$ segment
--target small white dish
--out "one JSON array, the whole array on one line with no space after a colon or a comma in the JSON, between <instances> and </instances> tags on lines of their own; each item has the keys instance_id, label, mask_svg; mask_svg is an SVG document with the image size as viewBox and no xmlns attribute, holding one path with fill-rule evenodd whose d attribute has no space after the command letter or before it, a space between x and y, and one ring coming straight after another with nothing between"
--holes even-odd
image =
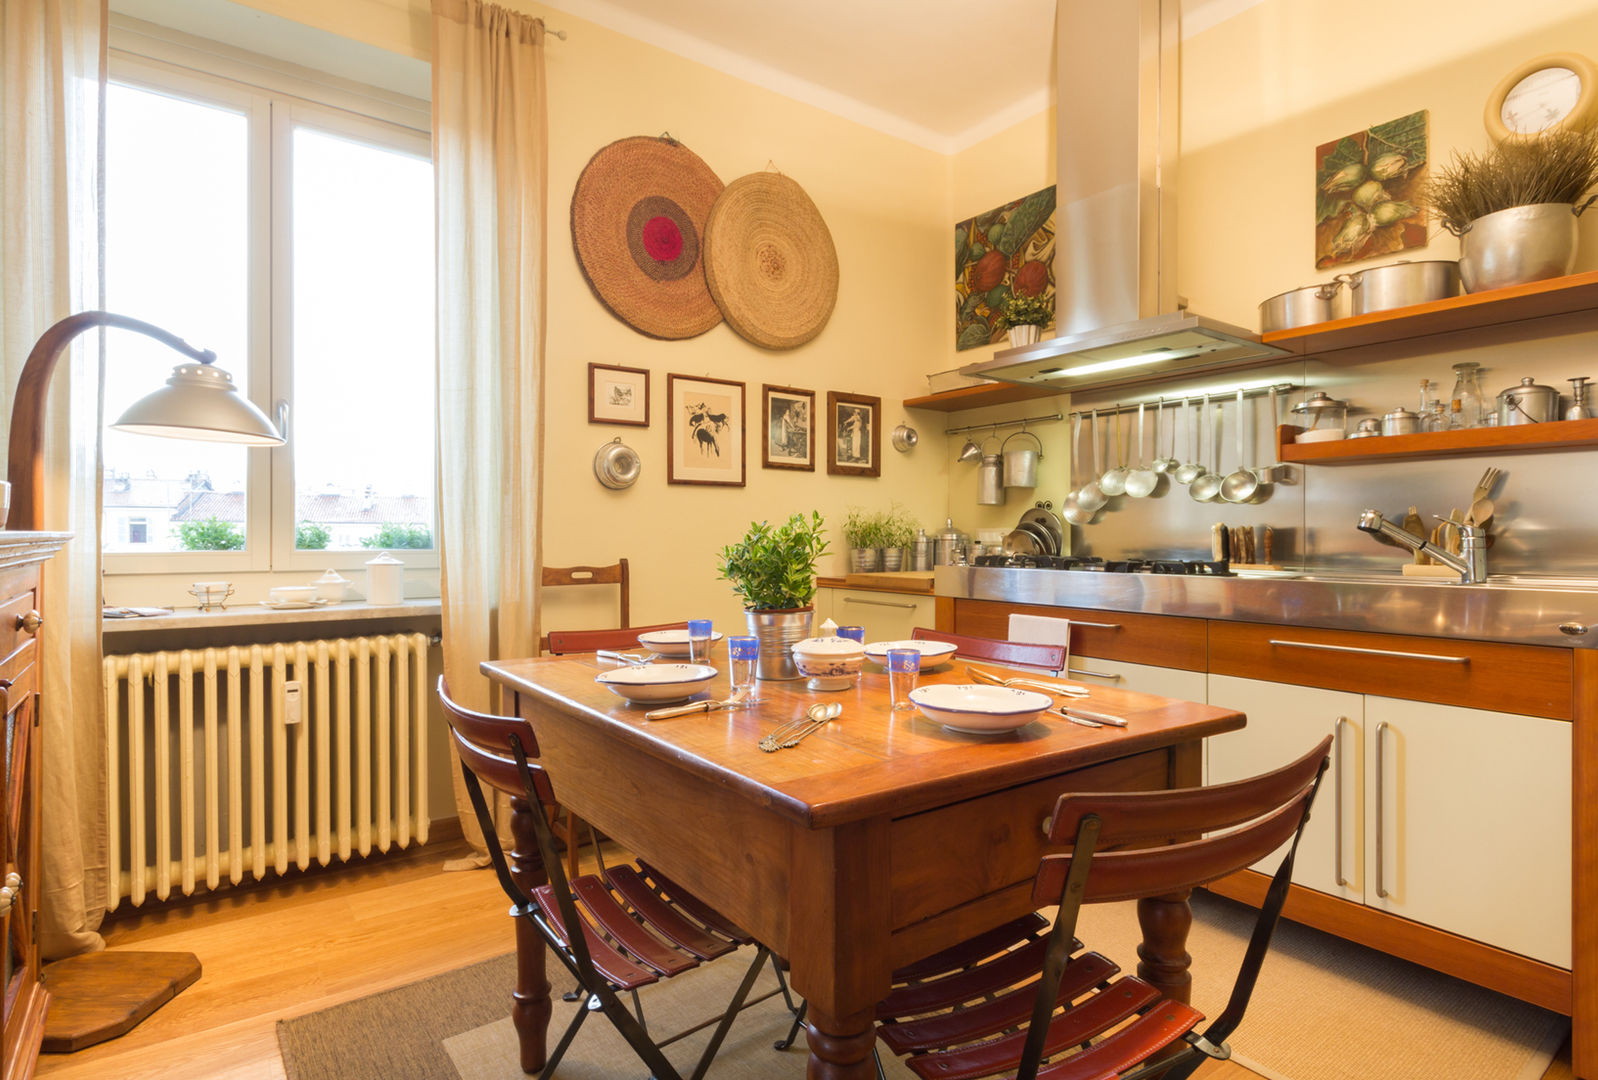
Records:
<instances>
[{"instance_id":1,"label":"small white dish","mask_svg":"<svg viewBox=\"0 0 1598 1080\"><path fill-rule=\"evenodd\" d=\"M939 684L914 688L909 699L927 718L956 731L983 734L1013 730L1025 726L1053 704L1048 695L1032 691L982 684Z\"/></svg>"},{"instance_id":2,"label":"small white dish","mask_svg":"<svg viewBox=\"0 0 1598 1080\"><path fill-rule=\"evenodd\" d=\"M278 602L292 602L313 601L317 596L317 588L313 585L305 586L282 586L269 589L269 599Z\"/></svg>"},{"instance_id":3,"label":"small white dish","mask_svg":"<svg viewBox=\"0 0 1598 1080\"><path fill-rule=\"evenodd\" d=\"M662 657L688 658L690 654L690 644L686 627L648 632L636 636L639 643ZM724 634L718 631L712 631L710 648L714 649L716 643L723 639Z\"/></svg>"},{"instance_id":4,"label":"small white dish","mask_svg":"<svg viewBox=\"0 0 1598 1080\"><path fill-rule=\"evenodd\" d=\"M672 663L631 666L602 672L595 677L596 681L630 702L642 704L660 704L682 701L707 688L719 671L710 665Z\"/></svg>"},{"instance_id":5,"label":"small white dish","mask_svg":"<svg viewBox=\"0 0 1598 1080\"><path fill-rule=\"evenodd\" d=\"M880 665L886 667L888 649L914 649L920 652L919 671L926 671L948 662L954 655L956 647L953 643L930 640L875 641L865 645L865 653L867 658Z\"/></svg>"},{"instance_id":6,"label":"small white dish","mask_svg":"<svg viewBox=\"0 0 1598 1080\"><path fill-rule=\"evenodd\" d=\"M328 605L331 601L313 598L306 600L283 600L271 599L259 602L263 606L277 610L290 610L315 608Z\"/></svg>"},{"instance_id":7,"label":"small white dish","mask_svg":"<svg viewBox=\"0 0 1598 1080\"><path fill-rule=\"evenodd\" d=\"M836 691L851 689L858 682L865 654L864 645L851 639L835 636L806 638L791 647L796 669L807 677L807 688L820 691Z\"/></svg>"}]
</instances>

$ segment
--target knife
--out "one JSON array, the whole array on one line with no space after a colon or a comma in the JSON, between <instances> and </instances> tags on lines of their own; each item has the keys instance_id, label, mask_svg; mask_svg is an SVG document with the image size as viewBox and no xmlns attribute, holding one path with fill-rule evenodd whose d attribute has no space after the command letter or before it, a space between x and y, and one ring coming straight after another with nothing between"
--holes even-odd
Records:
<instances>
[{"instance_id":1,"label":"knife","mask_svg":"<svg viewBox=\"0 0 1598 1080\"><path fill-rule=\"evenodd\" d=\"M664 719L691 714L697 712L707 712L731 708L743 704L744 695L740 695L721 701L707 699L644 713L644 719L650 721Z\"/></svg>"},{"instance_id":2,"label":"knife","mask_svg":"<svg viewBox=\"0 0 1598 1080\"><path fill-rule=\"evenodd\" d=\"M1079 697L1088 696L1090 692L1087 687L1073 684L1051 682L1024 677L1001 677L990 672L967 665L966 670L969 675L978 681L1006 687L1035 689L1049 694Z\"/></svg>"},{"instance_id":3,"label":"knife","mask_svg":"<svg viewBox=\"0 0 1598 1080\"><path fill-rule=\"evenodd\" d=\"M1093 728L1104 728L1106 725L1096 721L1073 715L1065 711L1065 707L1063 707L1055 711L1064 718L1081 726Z\"/></svg>"},{"instance_id":4,"label":"knife","mask_svg":"<svg viewBox=\"0 0 1598 1080\"><path fill-rule=\"evenodd\" d=\"M1129 723L1123 718L1109 714L1081 709L1073 705L1065 705L1060 707L1060 711L1069 719L1086 720L1091 721L1099 725L1108 725L1125 728Z\"/></svg>"}]
</instances>

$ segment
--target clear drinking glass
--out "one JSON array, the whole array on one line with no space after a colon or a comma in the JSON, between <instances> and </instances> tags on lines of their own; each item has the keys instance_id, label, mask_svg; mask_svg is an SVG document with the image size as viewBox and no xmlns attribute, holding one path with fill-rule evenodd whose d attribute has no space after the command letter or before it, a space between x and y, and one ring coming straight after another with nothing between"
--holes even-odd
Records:
<instances>
[{"instance_id":1,"label":"clear drinking glass","mask_svg":"<svg viewBox=\"0 0 1598 1080\"><path fill-rule=\"evenodd\" d=\"M921 655L919 649L888 649L886 655L890 684L891 708L894 712L914 709L909 695L916 686L919 672Z\"/></svg>"},{"instance_id":2,"label":"clear drinking glass","mask_svg":"<svg viewBox=\"0 0 1598 1080\"><path fill-rule=\"evenodd\" d=\"M839 637L851 639L857 642L864 643L865 627L858 625L851 625L837 627L837 636Z\"/></svg>"},{"instance_id":3,"label":"clear drinking glass","mask_svg":"<svg viewBox=\"0 0 1598 1080\"><path fill-rule=\"evenodd\" d=\"M689 661L695 663L704 663L708 662L712 639L713 623L708 619L687 620L689 648Z\"/></svg>"},{"instance_id":4,"label":"clear drinking glass","mask_svg":"<svg viewBox=\"0 0 1598 1080\"><path fill-rule=\"evenodd\" d=\"M743 704L752 705L758 701L757 686L758 638L751 636L732 636L728 640L731 697L742 697Z\"/></svg>"}]
</instances>

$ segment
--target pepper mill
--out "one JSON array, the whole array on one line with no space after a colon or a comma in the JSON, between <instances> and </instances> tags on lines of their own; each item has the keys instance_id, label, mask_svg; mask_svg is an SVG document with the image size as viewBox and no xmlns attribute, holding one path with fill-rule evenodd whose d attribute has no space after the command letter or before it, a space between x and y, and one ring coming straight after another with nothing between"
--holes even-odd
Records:
<instances>
[{"instance_id":1,"label":"pepper mill","mask_svg":"<svg viewBox=\"0 0 1598 1080\"><path fill-rule=\"evenodd\" d=\"M1564 419L1571 420L1590 419L1594 415L1587 402L1588 377L1573 377L1566 380L1573 384L1572 396L1573 402L1569 409L1564 413Z\"/></svg>"}]
</instances>

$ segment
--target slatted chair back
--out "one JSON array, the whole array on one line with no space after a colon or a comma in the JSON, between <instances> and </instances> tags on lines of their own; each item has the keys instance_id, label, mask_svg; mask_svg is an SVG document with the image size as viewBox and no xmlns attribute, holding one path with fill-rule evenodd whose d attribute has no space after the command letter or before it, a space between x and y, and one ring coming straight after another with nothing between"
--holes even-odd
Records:
<instances>
[{"instance_id":1,"label":"slatted chair back","mask_svg":"<svg viewBox=\"0 0 1598 1080\"><path fill-rule=\"evenodd\" d=\"M955 658L981 660L1010 667L1034 669L1042 672L1059 673L1067 662L1066 648L1060 645L1018 642L955 634L917 626L912 632L912 639L945 642L956 646Z\"/></svg>"},{"instance_id":2,"label":"slatted chair back","mask_svg":"<svg viewBox=\"0 0 1598 1080\"><path fill-rule=\"evenodd\" d=\"M621 558L614 564L599 566L542 567L541 584L545 588L570 586L617 585L619 592L619 626L626 629L630 624L630 573L627 559ZM550 646L547 634L540 644L545 650Z\"/></svg>"},{"instance_id":3,"label":"slatted chair back","mask_svg":"<svg viewBox=\"0 0 1598 1080\"><path fill-rule=\"evenodd\" d=\"M637 638L640 634L667 629L686 629L686 622L681 621L629 628L625 627L614 629L551 631L547 636L547 652L552 655L564 655L601 650L636 650L641 648Z\"/></svg>"}]
</instances>

